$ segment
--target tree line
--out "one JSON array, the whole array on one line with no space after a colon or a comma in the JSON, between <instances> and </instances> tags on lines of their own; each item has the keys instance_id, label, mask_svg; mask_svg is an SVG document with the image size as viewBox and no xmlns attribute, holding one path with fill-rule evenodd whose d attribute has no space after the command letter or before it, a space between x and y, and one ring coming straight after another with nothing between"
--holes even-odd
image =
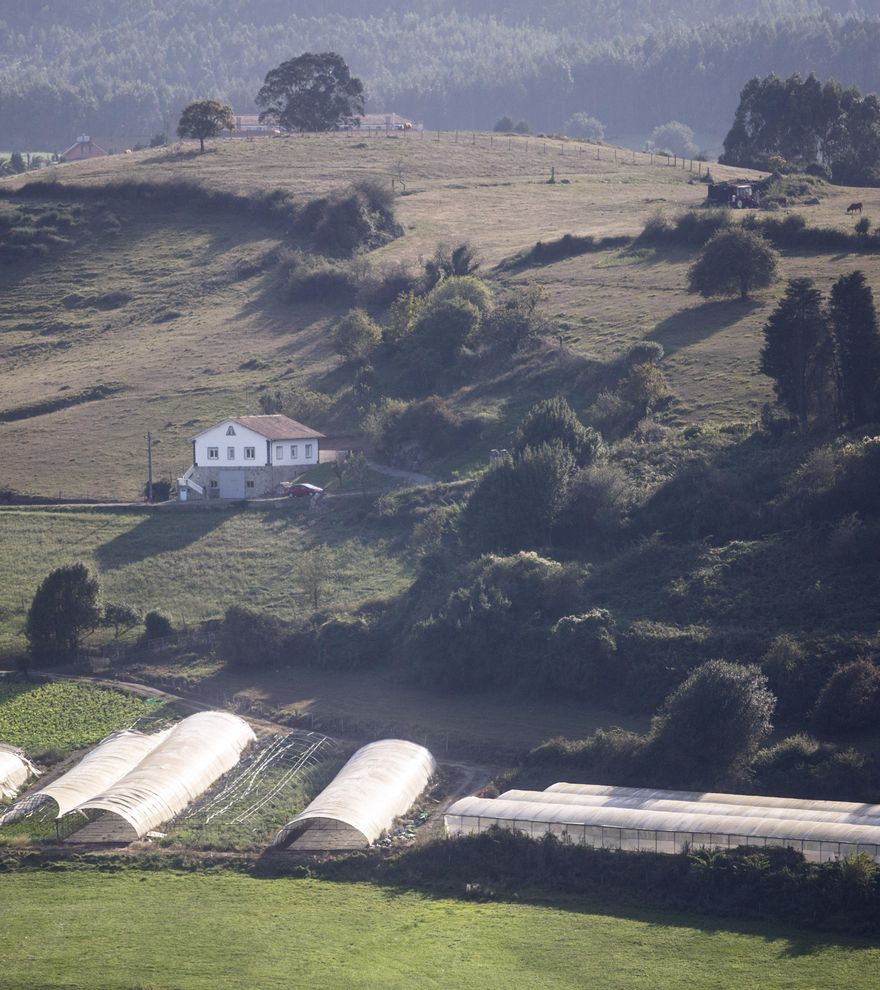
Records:
<instances>
[{"instance_id":1,"label":"tree line","mask_svg":"<svg viewBox=\"0 0 880 990\"><path fill-rule=\"evenodd\" d=\"M879 88L880 18L839 12L844 5L826 2L823 14L802 0L740 6L736 18L719 2L650 5L639 0L621 0L609 5L558 3L536 16L515 3L494 11L488 3L425 11L336 3L321 18L294 6L191 2L181 5L157 0L141 4L70 3L58 17L54 5L29 5L0 14L0 109L8 148L57 148L80 131L103 135L147 135L170 130L181 109L195 98L216 98L248 113L268 68L297 52L339 50L364 84L372 109L392 108L438 128L489 128L504 112L529 121L535 130L558 131L577 113L602 121L611 139L643 140L658 126L673 118L696 130L699 143L720 143L745 80L757 75L811 71L869 91ZM19 58L22 51L33 53L26 63Z\"/></svg>"},{"instance_id":2,"label":"tree line","mask_svg":"<svg viewBox=\"0 0 880 990\"><path fill-rule=\"evenodd\" d=\"M764 78L752 77L743 89L732 127L725 139L721 163L771 170L791 163L802 168L820 164L832 180L840 184L875 185L880 181L880 101L876 94L863 95L856 86L846 89L833 79L823 83L812 73L803 80L796 74L784 80L772 74Z\"/></svg>"}]
</instances>

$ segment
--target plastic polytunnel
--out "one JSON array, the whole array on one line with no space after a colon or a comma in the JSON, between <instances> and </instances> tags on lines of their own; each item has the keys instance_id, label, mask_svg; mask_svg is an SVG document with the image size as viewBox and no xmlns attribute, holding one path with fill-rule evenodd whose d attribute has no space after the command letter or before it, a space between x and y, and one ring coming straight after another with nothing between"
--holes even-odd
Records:
<instances>
[{"instance_id":1,"label":"plastic polytunnel","mask_svg":"<svg viewBox=\"0 0 880 990\"><path fill-rule=\"evenodd\" d=\"M78 825L77 815L85 826L69 836L73 842L132 841L174 817L238 762L243 751L256 737L246 721L226 712L199 712L165 730L150 734L125 729L106 738L67 772L15 804L0 819L0 825L29 814L48 804L58 819L65 819L68 825Z\"/></svg>"},{"instance_id":2,"label":"plastic polytunnel","mask_svg":"<svg viewBox=\"0 0 880 990\"><path fill-rule=\"evenodd\" d=\"M35 771L35 769L19 750L0 744L0 799L8 800L14 798L20 789Z\"/></svg>"},{"instance_id":3,"label":"plastic polytunnel","mask_svg":"<svg viewBox=\"0 0 880 990\"><path fill-rule=\"evenodd\" d=\"M308 849L348 849L369 846L392 825L395 818L405 813L423 790L436 769L434 758L426 748L408 741L389 739L371 743L358 750L348 761L333 780L303 811L277 833L272 845Z\"/></svg>"},{"instance_id":4,"label":"plastic polytunnel","mask_svg":"<svg viewBox=\"0 0 880 990\"><path fill-rule=\"evenodd\" d=\"M256 737L249 725L242 719L228 712L198 712L169 729L159 744L112 786L79 804L71 813L86 814L92 821L89 825L70 836L70 842L133 841L175 817L225 773L237 764L242 753Z\"/></svg>"},{"instance_id":5,"label":"plastic polytunnel","mask_svg":"<svg viewBox=\"0 0 880 990\"><path fill-rule=\"evenodd\" d=\"M689 799L685 792L661 792L668 796L657 799L653 790L606 788L607 792L628 791L627 795L554 791L510 791L496 799L468 797L455 802L444 815L449 834L474 834L496 826L538 838L550 833L568 842L594 847L672 853L695 847L732 848L740 845L793 847L810 860L823 861L862 851L880 862L880 820L872 815L858 816L849 803L837 814L825 817L835 802L822 802L826 807L813 811L814 818L806 817L811 809L786 809L805 817L787 817L785 805L774 807L770 798L761 798L761 803L750 807L748 795L739 795L740 805ZM667 795L686 794L681 800Z\"/></svg>"}]
</instances>

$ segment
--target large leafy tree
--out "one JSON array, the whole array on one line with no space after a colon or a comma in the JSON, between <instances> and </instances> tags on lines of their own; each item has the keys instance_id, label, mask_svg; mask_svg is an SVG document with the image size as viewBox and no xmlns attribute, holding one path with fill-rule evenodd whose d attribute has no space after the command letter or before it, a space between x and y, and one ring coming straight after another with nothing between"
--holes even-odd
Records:
<instances>
[{"instance_id":1,"label":"large leafy tree","mask_svg":"<svg viewBox=\"0 0 880 990\"><path fill-rule=\"evenodd\" d=\"M270 71L256 97L257 105L264 108L260 115L261 121L270 121L290 130L307 131L326 131L355 122L364 111L364 95L361 80L351 75L348 67L342 57L334 52L314 53L307 52L283 63Z\"/></svg>"},{"instance_id":2,"label":"large leafy tree","mask_svg":"<svg viewBox=\"0 0 880 990\"><path fill-rule=\"evenodd\" d=\"M235 126L234 114L230 106L215 100L201 100L189 104L182 112L177 129L178 136L182 138L191 138L200 140L200 151L204 152L204 139L217 136L224 130L232 130Z\"/></svg>"},{"instance_id":3,"label":"large leafy tree","mask_svg":"<svg viewBox=\"0 0 880 990\"><path fill-rule=\"evenodd\" d=\"M706 297L739 293L742 299L747 299L753 290L770 285L775 280L778 263L778 254L759 233L739 227L720 230L708 241L696 262L691 267L688 273L689 292L697 292Z\"/></svg>"},{"instance_id":4,"label":"large leafy tree","mask_svg":"<svg viewBox=\"0 0 880 990\"><path fill-rule=\"evenodd\" d=\"M46 576L35 594L27 615L25 630L31 658L37 664L61 663L73 659L79 651L84 635L97 627L103 618L99 602L100 586L97 578L81 563L59 567Z\"/></svg>"},{"instance_id":5,"label":"large leafy tree","mask_svg":"<svg viewBox=\"0 0 880 990\"><path fill-rule=\"evenodd\" d=\"M832 288L829 306L829 317L836 348L837 365L841 418L845 426L857 426L872 419L877 410L878 390L880 386L880 337L872 292L861 271L854 271L849 275L841 276Z\"/></svg>"},{"instance_id":6,"label":"large leafy tree","mask_svg":"<svg viewBox=\"0 0 880 990\"><path fill-rule=\"evenodd\" d=\"M828 365L832 357L828 346L829 338L827 325L822 307L822 297L810 278L797 278L789 282L784 296L771 315L763 330L765 342L761 354L761 370L773 379L775 392L779 403L795 416L801 429L806 430L825 393L830 370Z\"/></svg>"}]
</instances>

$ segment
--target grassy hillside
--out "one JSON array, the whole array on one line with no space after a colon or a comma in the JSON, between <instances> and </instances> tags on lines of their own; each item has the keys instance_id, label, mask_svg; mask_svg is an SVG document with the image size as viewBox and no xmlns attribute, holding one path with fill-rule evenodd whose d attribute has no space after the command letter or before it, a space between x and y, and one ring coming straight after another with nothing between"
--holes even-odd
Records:
<instances>
[{"instance_id":1,"label":"grassy hillside","mask_svg":"<svg viewBox=\"0 0 880 990\"><path fill-rule=\"evenodd\" d=\"M331 304L293 304L280 288L271 257L285 235L254 214L109 200L110 221L86 210L64 245L43 260L19 261L0 272L0 377L4 396L0 413L0 486L53 495L136 498L144 482L146 430L157 440L154 463L158 475L173 477L189 463L189 436L223 415L257 411L262 389L316 389L330 397L330 410L315 424L327 431L357 428L359 418L350 396L351 372L329 347L328 326L342 310ZM204 156L150 151L58 168L57 180L98 185L119 180L194 179L212 188L247 194L277 188L292 192L299 203L358 178L405 178L406 192L395 205L406 235L368 256L377 269L431 255L437 243L470 239L482 254L484 272L535 243L571 232L604 236L637 233L655 210L674 211L701 202L705 188L690 173L626 153L587 145L475 135L417 134L356 140L344 135L256 142L219 143ZM747 305L735 302L700 303L683 293L690 252L671 250L632 253L602 252L525 270L496 272L497 285L542 284L548 289L547 308L564 348L535 367L489 368L477 383L459 387L450 397L464 412L488 415L490 443L503 439L530 402L561 387L581 406L595 397L575 392L570 359L606 360L643 336L662 342L668 353L665 370L678 399L674 413L680 421L752 418L769 395L768 383L757 371L758 332L777 294L776 290ZM836 275L860 265L872 279L880 273L873 256L786 256L782 275L813 274L824 289ZM844 211L854 192L836 188L816 207L798 207L812 222L850 227ZM867 215L880 212L880 192L859 190ZM565 183L547 184L551 166ZM53 202L28 203L51 213ZM26 179L3 182L11 190ZM713 166L715 176L735 174ZM0 211L18 208L7 200Z\"/></svg>"},{"instance_id":2,"label":"grassy hillside","mask_svg":"<svg viewBox=\"0 0 880 990\"><path fill-rule=\"evenodd\" d=\"M696 989L821 987L859 989L873 986L873 973L880 959L877 948L861 940L838 940L653 913L596 914L586 905L563 901L558 906L464 901L388 891L366 885L248 878L222 872L212 875L131 872L117 874L85 873L71 875L24 873L0 877L0 942L5 960L4 986L11 990L89 986L98 990L125 990L133 985L194 990L222 985L229 988L331 987L400 988L447 985L452 973L457 987L485 990L523 984L557 990L587 986L608 990L691 986ZM113 946L113 965L109 967L96 946ZM38 928L44 935L37 943L27 935ZM337 948L328 953L328 935Z\"/></svg>"},{"instance_id":3,"label":"grassy hillside","mask_svg":"<svg viewBox=\"0 0 880 990\"><path fill-rule=\"evenodd\" d=\"M16 581L0 583L0 649L21 649L23 622L34 591L48 571L65 563L83 560L100 576L106 600L131 602L144 611L158 607L178 625L220 616L231 603L258 606L288 619L308 609L307 593L298 579L297 551L320 545L334 558L333 573L322 605L354 606L370 598L392 594L409 584L410 568L405 550L395 542L394 533L362 520L358 499L351 504L317 515L297 503L277 503L264 510L175 511L92 509L0 509L0 541L4 573L16 573Z\"/></svg>"}]
</instances>

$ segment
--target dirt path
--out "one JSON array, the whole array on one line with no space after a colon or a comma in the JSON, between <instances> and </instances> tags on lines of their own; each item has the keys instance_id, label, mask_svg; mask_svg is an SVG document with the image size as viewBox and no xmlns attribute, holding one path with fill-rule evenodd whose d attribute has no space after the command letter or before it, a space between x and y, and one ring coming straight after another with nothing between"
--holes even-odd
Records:
<instances>
[{"instance_id":1,"label":"dirt path","mask_svg":"<svg viewBox=\"0 0 880 990\"><path fill-rule=\"evenodd\" d=\"M367 466L378 473L391 477L402 479L410 482L415 486L428 486L435 483L435 479L430 476L416 472L408 471L381 464L377 462L369 460Z\"/></svg>"}]
</instances>

